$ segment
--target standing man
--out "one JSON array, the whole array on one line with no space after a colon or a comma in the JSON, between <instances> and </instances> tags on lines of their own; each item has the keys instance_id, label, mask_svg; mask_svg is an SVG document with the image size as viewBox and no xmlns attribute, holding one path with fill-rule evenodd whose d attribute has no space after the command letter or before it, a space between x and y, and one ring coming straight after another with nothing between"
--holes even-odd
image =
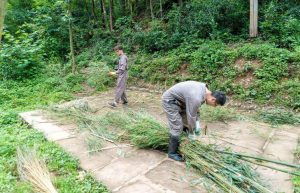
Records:
<instances>
[{"instance_id":1,"label":"standing man","mask_svg":"<svg viewBox=\"0 0 300 193\"><path fill-rule=\"evenodd\" d=\"M113 102L112 102L108 104L112 107L117 107L117 105L120 101L121 99L122 104L127 104L128 102L126 94L126 84L128 76L128 59L126 55L124 54L122 46L118 45L114 47L114 50L119 57L118 66L117 70L114 72L110 72L109 75L116 75L118 76L117 80L117 84L115 92L115 98Z\"/></svg>"},{"instance_id":2,"label":"standing man","mask_svg":"<svg viewBox=\"0 0 300 193\"><path fill-rule=\"evenodd\" d=\"M179 154L178 150L180 143L180 134L184 131L188 133L188 137L192 140L195 140L195 132L198 136L200 133L200 124L199 120L198 111L199 107L204 103L211 106L224 105L226 101L226 97L224 93L217 91L212 92L208 89L206 84L200 82L192 81L187 81L176 84L165 92L162 97L162 105L167 115L169 126L170 128L169 133L170 135L168 153L168 157L177 161L183 161L183 157Z\"/></svg>"}]
</instances>

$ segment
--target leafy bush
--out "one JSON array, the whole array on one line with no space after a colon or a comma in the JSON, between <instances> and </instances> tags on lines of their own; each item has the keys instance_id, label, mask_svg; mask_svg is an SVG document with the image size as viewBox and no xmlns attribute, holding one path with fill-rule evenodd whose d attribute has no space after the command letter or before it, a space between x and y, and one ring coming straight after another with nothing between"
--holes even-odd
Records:
<instances>
[{"instance_id":1,"label":"leafy bush","mask_svg":"<svg viewBox=\"0 0 300 193\"><path fill-rule=\"evenodd\" d=\"M82 82L86 79L85 78L83 75L79 74L72 74L72 73L68 75L65 77L66 82L71 86L69 87L75 87L73 86L78 85L82 83L84 83Z\"/></svg>"},{"instance_id":2,"label":"leafy bush","mask_svg":"<svg viewBox=\"0 0 300 193\"><path fill-rule=\"evenodd\" d=\"M7 32L4 36L6 41L1 47L0 52L0 79L18 79L31 78L39 72L43 66L43 56L41 42L32 40L28 33L20 32L19 37L15 38Z\"/></svg>"},{"instance_id":3,"label":"leafy bush","mask_svg":"<svg viewBox=\"0 0 300 193\"><path fill-rule=\"evenodd\" d=\"M189 38L190 40L194 38L202 38L215 37L219 30L224 33L240 34L245 28L247 24L248 20L248 2L242 1L232 1L228 0L214 1L207 0L201 1L194 0L189 3L187 3L185 7L181 9L179 7L175 7L169 12L168 17L169 30L173 32L179 32L182 38Z\"/></svg>"},{"instance_id":4,"label":"leafy bush","mask_svg":"<svg viewBox=\"0 0 300 193\"><path fill-rule=\"evenodd\" d=\"M108 72L112 70L104 63L91 63L89 68L89 72L91 72L91 74L89 74L89 78L87 80L88 85L97 89L98 90L106 90L109 86L113 86L115 82L114 79L114 77L108 75Z\"/></svg>"},{"instance_id":5,"label":"leafy bush","mask_svg":"<svg viewBox=\"0 0 300 193\"><path fill-rule=\"evenodd\" d=\"M277 104L282 104L288 107L290 107L296 110L296 109L300 109L300 82L299 78L294 78L296 79L292 79L285 81L284 81L278 86L277 87L278 93L276 97L276 100Z\"/></svg>"},{"instance_id":6,"label":"leafy bush","mask_svg":"<svg viewBox=\"0 0 300 193\"><path fill-rule=\"evenodd\" d=\"M263 5L262 12L263 20L261 23L261 31L264 39L274 42L281 47L285 47L292 48L300 44L300 24L299 20L300 14L299 12L300 6L299 2L293 0L289 1L286 0L282 1L272 0Z\"/></svg>"},{"instance_id":7,"label":"leafy bush","mask_svg":"<svg viewBox=\"0 0 300 193\"><path fill-rule=\"evenodd\" d=\"M229 55L227 54L225 45L221 43L217 42L209 42L211 43L207 43L201 44L199 48L193 52L192 57L191 64L188 71L192 72L195 79L203 81L209 83L213 83L215 78L219 75L222 68L226 65L228 61L227 60Z\"/></svg>"},{"instance_id":8,"label":"leafy bush","mask_svg":"<svg viewBox=\"0 0 300 193\"><path fill-rule=\"evenodd\" d=\"M273 109L275 110L271 110L267 111L268 110L258 112L257 116L255 117L259 120L261 120L268 123L276 125L281 124L296 124L294 125L300 124L300 116L290 111L288 111L281 109Z\"/></svg>"},{"instance_id":9,"label":"leafy bush","mask_svg":"<svg viewBox=\"0 0 300 193\"><path fill-rule=\"evenodd\" d=\"M201 119L205 121L206 122L210 122L219 121L223 122L230 121L238 119L238 115L233 109L220 107L216 107L216 108L205 105L203 105L202 107L201 105L200 115Z\"/></svg>"}]
</instances>

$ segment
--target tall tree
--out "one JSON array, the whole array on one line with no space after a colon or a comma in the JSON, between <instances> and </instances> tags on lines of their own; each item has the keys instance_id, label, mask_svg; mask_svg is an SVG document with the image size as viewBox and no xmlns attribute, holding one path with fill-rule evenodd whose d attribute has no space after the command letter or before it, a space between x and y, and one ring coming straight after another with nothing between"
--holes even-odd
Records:
<instances>
[{"instance_id":1,"label":"tall tree","mask_svg":"<svg viewBox=\"0 0 300 193\"><path fill-rule=\"evenodd\" d=\"M129 0L128 2L128 6L130 10L130 15L133 16L133 8L134 4L133 0Z\"/></svg>"},{"instance_id":2,"label":"tall tree","mask_svg":"<svg viewBox=\"0 0 300 193\"><path fill-rule=\"evenodd\" d=\"M153 6L152 0L149 0L150 12L152 20L153 18L154 20Z\"/></svg>"},{"instance_id":3,"label":"tall tree","mask_svg":"<svg viewBox=\"0 0 300 193\"><path fill-rule=\"evenodd\" d=\"M113 1L111 0L109 0L109 15L110 27L110 31L113 31Z\"/></svg>"},{"instance_id":4,"label":"tall tree","mask_svg":"<svg viewBox=\"0 0 300 193\"><path fill-rule=\"evenodd\" d=\"M89 1L85 0L85 2L84 2L87 15L88 15L89 21L89 23L91 19L89 10L88 6L88 2Z\"/></svg>"},{"instance_id":5,"label":"tall tree","mask_svg":"<svg viewBox=\"0 0 300 193\"><path fill-rule=\"evenodd\" d=\"M181 8L183 5L183 0L178 0L178 4L180 5Z\"/></svg>"},{"instance_id":6,"label":"tall tree","mask_svg":"<svg viewBox=\"0 0 300 193\"><path fill-rule=\"evenodd\" d=\"M126 8L126 1L124 0L119 0L120 12L123 17L126 13L126 10L125 12Z\"/></svg>"},{"instance_id":7,"label":"tall tree","mask_svg":"<svg viewBox=\"0 0 300 193\"><path fill-rule=\"evenodd\" d=\"M95 8L95 4L94 0L92 0L92 13L94 26L96 21L97 20L96 15Z\"/></svg>"},{"instance_id":8,"label":"tall tree","mask_svg":"<svg viewBox=\"0 0 300 193\"><path fill-rule=\"evenodd\" d=\"M162 0L160 0L160 14L161 20L163 17L163 13L162 4Z\"/></svg>"},{"instance_id":9,"label":"tall tree","mask_svg":"<svg viewBox=\"0 0 300 193\"><path fill-rule=\"evenodd\" d=\"M71 4L71 0L69 0L68 5L68 18L69 16L68 20L69 34L70 50L71 59L72 67L72 73L74 74L76 70L76 63L75 58L74 45L73 36L72 19Z\"/></svg>"},{"instance_id":10,"label":"tall tree","mask_svg":"<svg viewBox=\"0 0 300 193\"><path fill-rule=\"evenodd\" d=\"M5 13L6 7L6 0L0 0L0 42L1 44L2 35L4 24Z\"/></svg>"},{"instance_id":11,"label":"tall tree","mask_svg":"<svg viewBox=\"0 0 300 193\"><path fill-rule=\"evenodd\" d=\"M108 28L107 21L107 15L106 11L105 0L100 0L100 4L102 5L102 16L105 28Z\"/></svg>"}]
</instances>

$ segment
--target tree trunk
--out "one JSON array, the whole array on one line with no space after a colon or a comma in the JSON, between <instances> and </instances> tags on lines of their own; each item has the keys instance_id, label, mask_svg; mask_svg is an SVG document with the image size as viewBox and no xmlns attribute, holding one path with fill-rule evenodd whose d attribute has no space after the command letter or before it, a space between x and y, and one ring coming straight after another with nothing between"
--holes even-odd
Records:
<instances>
[{"instance_id":1,"label":"tree trunk","mask_svg":"<svg viewBox=\"0 0 300 193\"><path fill-rule=\"evenodd\" d=\"M178 0L178 3L181 8L183 5L183 1L182 0Z\"/></svg>"},{"instance_id":2,"label":"tree trunk","mask_svg":"<svg viewBox=\"0 0 300 193\"><path fill-rule=\"evenodd\" d=\"M160 14L161 20L163 17L163 13L162 4L162 0L160 0Z\"/></svg>"},{"instance_id":3,"label":"tree trunk","mask_svg":"<svg viewBox=\"0 0 300 193\"><path fill-rule=\"evenodd\" d=\"M119 0L120 8L122 17L123 16L127 13L125 11L126 9L126 1L124 0Z\"/></svg>"},{"instance_id":4,"label":"tree trunk","mask_svg":"<svg viewBox=\"0 0 300 193\"><path fill-rule=\"evenodd\" d=\"M130 15L133 16L133 2L131 0L129 1Z\"/></svg>"},{"instance_id":5,"label":"tree trunk","mask_svg":"<svg viewBox=\"0 0 300 193\"><path fill-rule=\"evenodd\" d=\"M92 0L92 12L94 24L95 24L96 20L97 20L96 15L95 8L95 4L94 0Z\"/></svg>"},{"instance_id":6,"label":"tree trunk","mask_svg":"<svg viewBox=\"0 0 300 193\"><path fill-rule=\"evenodd\" d=\"M72 23L71 18L72 20L71 6L71 2L69 2L69 11L68 9L69 15L69 33L70 49L71 60L72 66L72 73L74 74L76 70L76 66L75 57L74 49L73 36Z\"/></svg>"},{"instance_id":7,"label":"tree trunk","mask_svg":"<svg viewBox=\"0 0 300 193\"><path fill-rule=\"evenodd\" d=\"M257 37L258 33L258 0L250 0L250 22L249 31L250 37Z\"/></svg>"},{"instance_id":8,"label":"tree trunk","mask_svg":"<svg viewBox=\"0 0 300 193\"><path fill-rule=\"evenodd\" d=\"M109 0L109 12L110 16L109 14L110 18L110 31L113 31L113 4L112 0Z\"/></svg>"},{"instance_id":9,"label":"tree trunk","mask_svg":"<svg viewBox=\"0 0 300 193\"><path fill-rule=\"evenodd\" d=\"M88 4L87 0L84 1L86 11L89 19L89 23L91 19L89 10L88 5Z\"/></svg>"},{"instance_id":10,"label":"tree trunk","mask_svg":"<svg viewBox=\"0 0 300 193\"><path fill-rule=\"evenodd\" d=\"M1 43L2 36L4 25L5 14L6 6L6 0L0 0L0 45Z\"/></svg>"},{"instance_id":11,"label":"tree trunk","mask_svg":"<svg viewBox=\"0 0 300 193\"><path fill-rule=\"evenodd\" d=\"M149 3L150 8L151 18L154 19L153 8L152 0L149 0L150 5Z\"/></svg>"},{"instance_id":12,"label":"tree trunk","mask_svg":"<svg viewBox=\"0 0 300 193\"><path fill-rule=\"evenodd\" d=\"M104 24L105 28L108 28L107 21L107 17L105 5L105 0L101 0L102 9L103 17Z\"/></svg>"}]
</instances>

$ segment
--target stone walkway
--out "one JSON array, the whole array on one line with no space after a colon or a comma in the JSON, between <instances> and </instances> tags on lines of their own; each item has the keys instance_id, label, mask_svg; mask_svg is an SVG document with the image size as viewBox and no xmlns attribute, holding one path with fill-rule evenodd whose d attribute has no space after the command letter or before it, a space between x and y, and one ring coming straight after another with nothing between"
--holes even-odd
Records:
<instances>
[{"instance_id":1,"label":"stone walkway","mask_svg":"<svg viewBox=\"0 0 300 193\"><path fill-rule=\"evenodd\" d=\"M108 142L102 146L108 149L91 155L88 152L88 148L85 139L85 133L78 134L72 126L60 125L56 122L45 117L42 111L33 111L20 114L25 121L34 128L44 133L44 134L48 140L53 141L61 146L67 151L79 159L81 167L85 170L91 172L94 177L105 184L112 192L123 193L181 193L194 193L207 192L199 185L192 185L195 181L199 180L199 176L194 175L192 172L185 168L185 165L168 159L164 153L156 151L144 150L137 149L133 147L122 147L122 144L118 144L121 148L115 148L113 144Z\"/></svg>"},{"instance_id":2,"label":"stone walkway","mask_svg":"<svg viewBox=\"0 0 300 193\"><path fill-rule=\"evenodd\" d=\"M124 144L113 144L108 142L102 145L105 150L90 155L86 141L87 132L79 132L75 125L70 124L62 125L56 121L50 119L41 111L24 112L20 115L24 120L34 128L44 133L48 140L53 141L61 146L80 160L81 167L93 174L95 178L107 185L112 192L125 193L150 193L171 192L182 193L215 192L212 190L207 191L204 187L211 186L204 180L185 167L184 164L172 161L162 152L147 150L140 150ZM238 152L244 152L271 158L292 163L294 158L293 153L297 145L299 128L273 128L268 125L261 123L245 121L237 121L226 124L222 123L213 123L208 125L208 134L201 139L204 142L217 144L221 146L228 146ZM160 106L160 95L143 92L131 91L129 94L130 103L129 108L133 110L139 110L142 108L164 124L166 121ZM290 175L262 167L256 167L257 171L274 192L281 192L292 193L293 189L290 177ZM97 114L102 114L110 110L106 104L113 95L111 91L99 95L85 98L89 105L95 109ZM122 110L121 106L115 110Z\"/></svg>"}]
</instances>

